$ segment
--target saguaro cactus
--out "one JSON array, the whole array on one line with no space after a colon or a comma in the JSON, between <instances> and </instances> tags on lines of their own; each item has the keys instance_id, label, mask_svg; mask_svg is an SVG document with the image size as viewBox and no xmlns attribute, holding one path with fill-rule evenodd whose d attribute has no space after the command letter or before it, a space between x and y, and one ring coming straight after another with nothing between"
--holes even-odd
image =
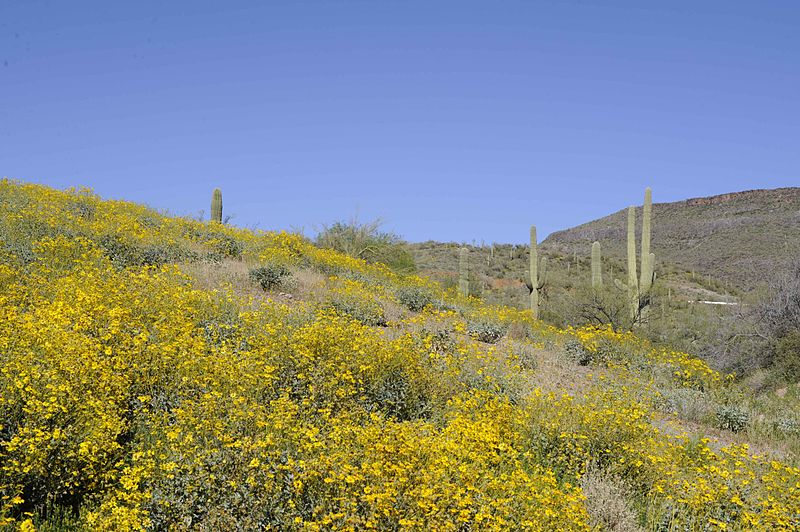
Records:
<instances>
[{"instance_id":1,"label":"saguaro cactus","mask_svg":"<svg viewBox=\"0 0 800 532\"><path fill-rule=\"evenodd\" d=\"M592 244L591 254L592 289L596 292L601 290L603 286L602 275L602 268L601 247L600 242L596 241Z\"/></svg>"},{"instance_id":2,"label":"saguaro cactus","mask_svg":"<svg viewBox=\"0 0 800 532\"><path fill-rule=\"evenodd\" d=\"M542 257L541 264L538 258L538 249L536 228L533 224L530 229L530 280L527 284L530 294L530 304L532 313L534 318L538 320L540 303L539 292L544 286L546 282L547 266L547 261L546 257Z\"/></svg>"},{"instance_id":3,"label":"saguaro cactus","mask_svg":"<svg viewBox=\"0 0 800 532\"><path fill-rule=\"evenodd\" d=\"M222 223L222 194L220 188L215 188L213 192L212 198L211 209L211 220L218 223Z\"/></svg>"},{"instance_id":4,"label":"saguaro cactus","mask_svg":"<svg viewBox=\"0 0 800 532\"><path fill-rule=\"evenodd\" d=\"M468 248L463 247L460 249L459 260L459 293L465 297L469 296L468 260Z\"/></svg>"},{"instance_id":5,"label":"saguaro cactus","mask_svg":"<svg viewBox=\"0 0 800 532\"><path fill-rule=\"evenodd\" d=\"M615 285L619 288L628 292L629 317L632 323L640 319L649 303L654 274L655 255L650 252L651 228L651 216L652 196L650 187L646 187L645 194L643 212L641 243L641 278L637 273L637 264L635 236L635 206L628 207L627 228L627 257L628 283L625 284L615 279Z\"/></svg>"},{"instance_id":6,"label":"saguaro cactus","mask_svg":"<svg viewBox=\"0 0 800 532\"><path fill-rule=\"evenodd\" d=\"M642 228L641 237L641 265L640 292L644 293L648 293L652 284L653 271L654 263L651 262L650 244L651 236L651 222L652 194L651 187L646 187L643 208Z\"/></svg>"}]
</instances>

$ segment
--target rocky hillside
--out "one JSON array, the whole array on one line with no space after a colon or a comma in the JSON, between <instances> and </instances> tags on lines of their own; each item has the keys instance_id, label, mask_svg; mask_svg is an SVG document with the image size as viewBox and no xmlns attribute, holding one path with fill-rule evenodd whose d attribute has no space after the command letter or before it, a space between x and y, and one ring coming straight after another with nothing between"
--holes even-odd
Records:
<instances>
[{"instance_id":1,"label":"rocky hillside","mask_svg":"<svg viewBox=\"0 0 800 532\"><path fill-rule=\"evenodd\" d=\"M783 188L771 190L753 190L669 203L658 203L653 206L653 247L660 263L667 262L700 274L727 281L740 288L751 289L763 282L766 275L800 253L800 188ZM625 251L625 224L626 210L624 209L606 217L551 234L542 245L545 249L570 254L588 255L592 241L597 240L602 243L604 255L623 258Z\"/></svg>"}]
</instances>

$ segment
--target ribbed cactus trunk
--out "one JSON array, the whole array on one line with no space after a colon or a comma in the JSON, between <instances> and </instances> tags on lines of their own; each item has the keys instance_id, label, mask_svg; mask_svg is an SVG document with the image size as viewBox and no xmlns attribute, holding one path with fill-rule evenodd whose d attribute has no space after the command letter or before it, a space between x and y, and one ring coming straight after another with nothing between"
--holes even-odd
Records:
<instances>
[{"instance_id":1,"label":"ribbed cactus trunk","mask_svg":"<svg viewBox=\"0 0 800 532\"><path fill-rule=\"evenodd\" d=\"M648 186L645 191L641 240L641 255L640 262L641 271L637 274L637 262L635 236L635 207L631 206L628 210L627 229L627 257L628 279L627 285L615 279L614 282L617 287L628 292L629 306L629 315L632 324L643 320L650 302L650 292L654 281L655 255L650 252L651 236L652 191Z\"/></svg>"},{"instance_id":2,"label":"ribbed cactus trunk","mask_svg":"<svg viewBox=\"0 0 800 532\"><path fill-rule=\"evenodd\" d=\"M468 259L468 250L465 246L460 249L459 260L459 293L465 297L469 296L469 282Z\"/></svg>"},{"instance_id":3,"label":"ribbed cactus trunk","mask_svg":"<svg viewBox=\"0 0 800 532\"><path fill-rule=\"evenodd\" d=\"M222 223L222 194L220 188L215 188L213 192L212 198L211 209L211 220L215 222Z\"/></svg>"},{"instance_id":4,"label":"ribbed cactus trunk","mask_svg":"<svg viewBox=\"0 0 800 532\"><path fill-rule=\"evenodd\" d=\"M631 206L628 210L627 229L627 257L628 279L627 287L629 304L629 316L632 322L636 320L638 309L639 294L638 287L636 256L635 227L635 207Z\"/></svg>"},{"instance_id":5,"label":"ribbed cactus trunk","mask_svg":"<svg viewBox=\"0 0 800 532\"><path fill-rule=\"evenodd\" d=\"M530 245L529 262L531 289L530 296L530 307L534 318L538 320L539 314L539 302L538 285L538 253L537 234L536 227L532 225L530 229Z\"/></svg>"},{"instance_id":6,"label":"ribbed cactus trunk","mask_svg":"<svg viewBox=\"0 0 800 532\"><path fill-rule=\"evenodd\" d=\"M595 241L592 245L591 254L592 287L595 292L599 292L603 288L602 273L602 269L601 246L599 242Z\"/></svg>"},{"instance_id":7,"label":"ribbed cactus trunk","mask_svg":"<svg viewBox=\"0 0 800 532\"><path fill-rule=\"evenodd\" d=\"M538 248L536 227L532 225L530 229L530 305L533 317L539 320L540 306L540 296L539 291L545 286L547 271L547 260L544 256L540 262L538 256Z\"/></svg>"},{"instance_id":8,"label":"ribbed cactus trunk","mask_svg":"<svg viewBox=\"0 0 800 532\"><path fill-rule=\"evenodd\" d=\"M643 208L643 213L641 239L641 276L639 284L639 289L642 294L648 293L652 284L653 266L651 262L650 244L651 240L651 221L652 199L652 192L650 187L646 187Z\"/></svg>"}]
</instances>

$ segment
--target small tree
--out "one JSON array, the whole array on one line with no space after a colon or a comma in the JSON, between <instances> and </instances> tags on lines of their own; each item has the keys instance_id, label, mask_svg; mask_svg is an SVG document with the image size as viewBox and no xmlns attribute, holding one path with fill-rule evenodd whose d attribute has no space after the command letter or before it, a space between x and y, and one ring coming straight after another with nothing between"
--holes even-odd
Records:
<instances>
[{"instance_id":1,"label":"small tree","mask_svg":"<svg viewBox=\"0 0 800 532\"><path fill-rule=\"evenodd\" d=\"M629 329L633 323L629 320L628 303L627 299L621 295L608 290L600 290L584 288L579 288L575 298L575 322L597 325L611 325L614 330L622 330ZM637 318L641 321L641 319L637 314Z\"/></svg>"}]
</instances>

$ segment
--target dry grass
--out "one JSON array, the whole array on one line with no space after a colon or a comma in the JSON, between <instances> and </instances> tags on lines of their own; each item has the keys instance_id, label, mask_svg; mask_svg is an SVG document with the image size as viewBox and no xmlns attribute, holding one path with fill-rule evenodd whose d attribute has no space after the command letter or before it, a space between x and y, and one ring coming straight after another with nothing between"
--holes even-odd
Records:
<instances>
[{"instance_id":1,"label":"dry grass","mask_svg":"<svg viewBox=\"0 0 800 532\"><path fill-rule=\"evenodd\" d=\"M292 291L293 296L299 299L308 301L315 299L323 288L327 277L323 274L314 270L302 268L292 269L292 278L296 281L296 285Z\"/></svg>"},{"instance_id":2,"label":"dry grass","mask_svg":"<svg viewBox=\"0 0 800 532\"><path fill-rule=\"evenodd\" d=\"M227 259L220 262L203 261L178 264L179 268L193 278L195 287L202 290L223 290L227 286L231 286L235 293L245 296L251 296L255 298L263 298L263 291L249 279L249 267L243 260Z\"/></svg>"},{"instance_id":3,"label":"dry grass","mask_svg":"<svg viewBox=\"0 0 800 532\"><path fill-rule=\"evenodd\" d=\"M531 378L531 384L545 392L564 393L575 395L584 390L590 383L589 375L592 371L588 367L580 366L568 359L565 353L542 349L535 349L532 354L535 358L535 371Z\"/></svg>"},{"instance_id":4,"label":"dry grass","mask_svg":"<svg viewBox=\"0 0 800 532\"><path fill-rule=\"evenodd\" d=\"M194 287L204 290L222 290L229 287L239 296L250 297L257 301L268 299L280 299L284 300L295 299L308 301L318 299L320 292L324 290L326 277L317 271L301 268L292 269L291 281L286 285L266 292L250 279L249 274L252 265L244 261L232 259L227 259L220 262L195 262L179 264L180 269L194 278Z\"/></svg>"},{"instance_id":5,"label":"dry grass","mask_svg":"<svg viewBox=\"0 0 800 532\"><path fill-rule=\"evenodd\" d=\"M590 468L581 480L581 486L586 497L586 505L590 518L590 524L602 530L618 532L636 532L644 530L637 523L636 513L631 506L627 489L619 478L609 475L599 470Z\"/></svg>"}]
</instances>

